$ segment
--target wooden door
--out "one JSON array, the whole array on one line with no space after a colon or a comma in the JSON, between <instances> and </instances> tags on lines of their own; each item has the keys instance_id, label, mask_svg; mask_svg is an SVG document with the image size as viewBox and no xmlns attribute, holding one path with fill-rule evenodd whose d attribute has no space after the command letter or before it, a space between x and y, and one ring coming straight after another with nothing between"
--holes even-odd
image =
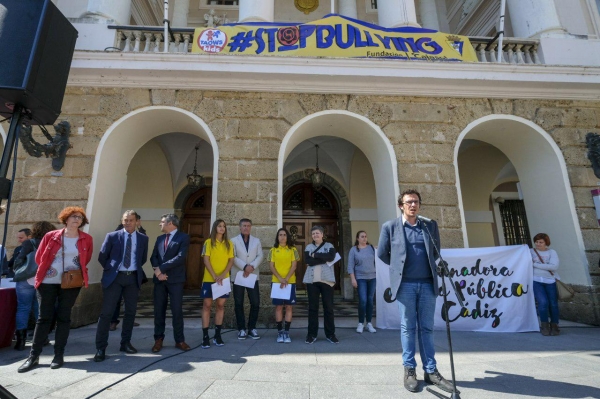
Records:
<instances>
[{"instance_id":1,"label":"wooden door","mask_svg":"<svg viewBox=\"0 0 600 399\"><path fill-rule=\"evenodd\" d=\"M325 240L332 243L341 256L340 247L339 222L337 201L330 191L323 187L320 191L314 191L310 183L300 183L289 188L284 195L283 220L283 227L289 231L294 241L301 258L296 269L297 289L302 290L306 288L302 281L307 267L303 260L305 247L312 242L311 232L312 226L321 225L325 230ZM333 289L340 290L341 268L342 260L335 264L336 284Z\"/></svg>"},{"instance_id":2,"label":"wooden door","mask_svg":"<svg viewBox=\"0 0 600 399\"><path fill-rule=\"evenodd\" d=\"M186 264L186 278L185 289L200 289L204 271L204 265L201 255L204 242L210 235L210 216L212 197L212 187L207 187L197 191L190 196L185 205L181 225L182 231L190 235L190 244Z\"/></svg>"}]
</instances>

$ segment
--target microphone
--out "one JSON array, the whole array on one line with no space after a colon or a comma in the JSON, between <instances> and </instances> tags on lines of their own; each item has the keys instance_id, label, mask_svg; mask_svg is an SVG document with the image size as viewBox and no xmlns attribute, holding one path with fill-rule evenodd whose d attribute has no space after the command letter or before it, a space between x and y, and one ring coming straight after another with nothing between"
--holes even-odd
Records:
<instances>
[{"instance_id":1,"label":"microphone","mask_svg":"<svg viewBox=\"0 0 600 399\"><path fill-rule=\"evenodd\" d=\"M420 220L427 222L432 222L432 219L426 217L421 215L417 215L417 218Z\"/></svg>"}]
</instances>

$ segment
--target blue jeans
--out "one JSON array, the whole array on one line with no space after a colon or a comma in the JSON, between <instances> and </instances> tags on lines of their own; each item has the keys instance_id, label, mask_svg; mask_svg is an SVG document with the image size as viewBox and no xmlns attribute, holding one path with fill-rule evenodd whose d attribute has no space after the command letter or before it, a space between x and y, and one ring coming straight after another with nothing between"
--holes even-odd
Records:
<instances>
[{"instance_id":1,"label":"blue jeans","mask_svg":"<svg viewBox=\"0 0 600 399\"><path fill-rule=\"evenodd\" d=\"M548 322L549 311L551 315L551 323L555 323L558 324L559 320L559 311L557 290L556 283L547 284L534 281L533 284L534 292L534 296L537 303L537 308L541 322Z\"/></svg>"},{"instance_id":2,"label":"blue jeans","mask_svg":"<svg viewBox=\"0 0 600 399\"><path fill-rule=\"evenodd\" d=\"M403 350L402 356L404 367L416 368L415 351L415 346L417 334L419 339L419 351L424 370L428 373L433 373L436 368L435 351L433 337L434 318L436 302L436 296L432 283L424 283L402 282L397 293L397 298L401 321L401 342Z\"/></svg>"},{"instance_id":3,"label":"blue jeans","mask_svg":"<svg viewBox=\"0 0 600 399\"><path fill-rule=\"evenodd\" d=\"M35 288L26 281L20 281L16 283L17 304L16 321L16 330L22 330L27 329L28 325L29 317L31 310L33 309L35 320L37 320L39 309Z\"/></svg>"},{"instance_id":4,"label":"blue jeans","mask_svg":"<svg viewBox=\"0 0 600 399\"><path fill-rule=\"evenodd\" d=\"M364 323L366 313L366 319L367 323L371 323L372 319L373 309L373 300L375 292L376 284L376 279L374 278L372 279L357 279L359 303L358 306L358 311L359 323Z\"/></svg>"}]
</instances>

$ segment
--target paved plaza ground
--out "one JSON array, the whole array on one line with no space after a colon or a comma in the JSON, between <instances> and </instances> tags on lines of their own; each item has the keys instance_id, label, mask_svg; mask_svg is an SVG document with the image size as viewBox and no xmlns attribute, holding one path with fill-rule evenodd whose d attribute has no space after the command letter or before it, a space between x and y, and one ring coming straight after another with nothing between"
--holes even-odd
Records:
<instances>
[{"instance_id":1,"label":"paved plaza ground","mask_svg":"<svg viewBox=\"0 0 600 399\"><path fill-rule=\"evenodd\" d=\"M224 334L225 347L197 348L183 354L173 347L172 332L168 331L164 349L158 354L152 354L153 332L151 319L140 319L141 326L134 329L133 345L139 349L138 355L124 355L119 352L120 329L111 333L107 360L101 363L92 362L95 349L95 324L72 330L67 349L65 366L58 370L51 370L52 349L49 345L40 359L41 366L29 373L19 374L17 370L27 354L8 348L0 350L0 383L18 398L88 398L97 393L96 398L237 398L327 398L435 398L423 388L421 369L418 373L420 383L419 392L411 394L403 389L399 331L381 330L374 334L354 332L354 319L337 320L337 335L341 343L335 346L325 340L321 329L318 341L311 346L304 343L306 320L294 320L291 344L276 344L276 330L259 329L262 339L238 341L234 331ZM453 334L457 380L462 398L600 398L600 328L564 322L562 336L544 337L538 333L489 333L457 332ZM445 330L435 333L438 367L444 376L451 377ZM194 348L201 343L200 319L186 319L186 341Z\"/></svg>"}]
</instances>

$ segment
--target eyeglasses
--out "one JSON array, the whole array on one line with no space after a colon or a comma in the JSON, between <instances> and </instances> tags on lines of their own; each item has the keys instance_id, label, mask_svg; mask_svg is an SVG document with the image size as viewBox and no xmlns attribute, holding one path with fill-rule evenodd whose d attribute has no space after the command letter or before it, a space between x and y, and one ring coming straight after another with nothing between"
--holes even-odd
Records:
<instances>
[{"instance_id":1,"label":"eyeglasses","mask_svg":"<svg viewBox=\"0 0 600 399\"><path fill-rule=\"evenodd\" d=\"M412 205L416 205L420 204L420 201L416 200L413 200L409 201L404 201L403 204Z\"/></svg>"},{"instance_id":2,"label":"eyeglasses","mask_svg":"<svg viewBox=\"0 0 600 399\"><path fill-rule=\"evenodd\" d=\"M72 215L69 217L77 220L83 220L83 216L79 215Z\"/></svg>"}]
</instances>

